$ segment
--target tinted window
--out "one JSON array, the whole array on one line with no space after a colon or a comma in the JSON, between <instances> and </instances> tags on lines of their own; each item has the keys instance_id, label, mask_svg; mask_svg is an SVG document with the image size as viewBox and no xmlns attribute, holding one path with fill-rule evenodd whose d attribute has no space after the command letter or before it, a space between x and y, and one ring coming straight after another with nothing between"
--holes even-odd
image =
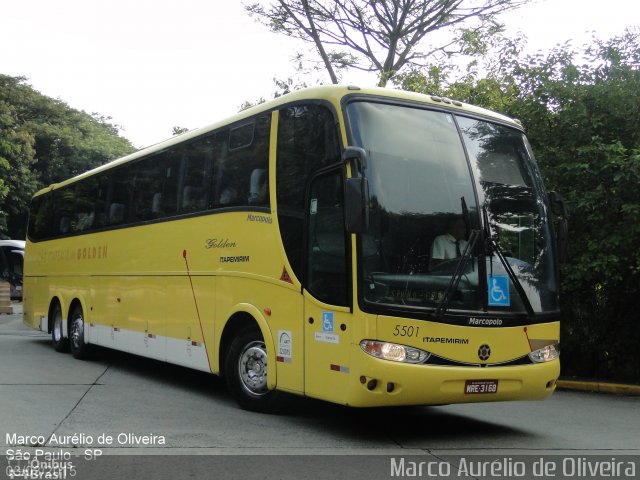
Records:
<instances>
[{"instance_id":1,"label":"tinted window","mask_svg":"<svg viewBox=\"0 0 640 480\"><path fill-rule=\"evenodd\" d=\"M132 208L132 221L145 221L173 216L178 212L178 200L179 176L182 158L173 152L165 152L152 156L132 165L131 174L134 179L134 192Z\"/></svg>"},{"instance_id":2,"label":"tinted window","mask_svg":"<svg viewBox=\"0 0 640 480\"><path fill-rule=\"evenodd\" d=\"M30 236L34 239L40 239L49 237L55 235L53 231L53 224L52 219L54 214L53 195L49 194L34 198L31 204L28 229Z\"/></svg>"},{"instance_id":3,"label":"tinted window","mask_svg":"<svg viewBox=\"0 0 640 480\"><path fill-rule=\"evenodd\" d=\"M334 174L317 178L313 183L310 191L307 282L307 289L318 299L329 304L345 306L349 305L348 296L348 276L346 238L344 224L343 201L343 190L341 178L341 169Z\"/></svg>"},{"instance_id":4,"label":"tinted window","mask_svg":"<svg viewBox=\"0 0 640 480\"><path fill-rule=\"evenodd\" d=\"M318 105L297 105L280 110L278 134L276 178L279 225L284 246L290 263L297 277L301 279L305 209L305 194L308 183L313 173L324 167L340 161L340 146L334 117L328 108Z\"/></svg>"},{"instance_id":5,"label":"tinted window","mask_svg":"<svg viewBox=\"0 0 640 480\"><path fill-rule=\"evenodd\" d=\"M491 229L527 295L534 311L555 311L558 307L558 284L552 246L552 235L543 198L542 182L527 141L522 132L485 121L461 117L458 120L476 178L478 195L486 210ZM491 258L493 269L498 271L502 266L497 259ZM524 309L519 305L512 305L511 309Z\"/></svg>"},{"instance_id":6,"label":"tinted window","mask_svg":"<svg viewBox=\"0 0 640 480\"><path fill-rule=\"evenodd\" d=\"M218 133L217 137L219 154L215 160L215 178L213 207L225 207L252 206L269 207L268 171L269 155L270 123L271 117L269 113L254 119L251 123L229 129Z\"/></svg>"},{"instance_id":7,"label":"tinted window","mask_svg":"<svg viewBox=\"0 0 640 480\"><path fill-rule=\"evenodd\" d=\"M178 212L183 213L197 212L209 209L209 194L213 170L213 164L214 152L217 148L215 136L210 136L184 146L178 150L177 155L180 159L180 175L178 201Z\"/></svg>"},{"instance_id":8,"label":"tinted window","mask_svg":"<svg viewBox=\"0 0 640 480\"><path fill-rule=\"evenodd\" d=\"M255 123L251 121L251 123L244 125L236 127L230 129L229 138L229 150L236 150L242 148L249 147L252 145L254 136L255 128Z\"/></svg>"},{"instance_id":9,"label":"tinted window","mask_svg":"<svg viewBox=\"0 0 640 480\"><path fill-rule=\"evenodd\" d=\"M127 167L115 169L109 172L108 176L109 180L108 187L108 197L107 226L118 226L129 223L129 219L132 214L132 204L134 189L133 165L127 165Z\"/></svg>"},{"instance_id":10,"label":"tinted window","mask_svg":"<svg viewBox=\"0 0 640 480\"><path fill-rule=\"evenodd\" d=\"M436 308L444 298L457 265L457 255L462 252L472 229L477 229L478 216L471 175L454 117L448 113L394 105L364 102L354 102L348 106L348 116L355 143L369 152L369 163L366 173L369 182L371 201L369 232L360 236L361 290L365 299L374 309L384 304L407 308ZM457 291L452 293L451 309L477 309L482 303L477 264L457 285Z\"/></svg>"},{"instance_id":11,"label":"tinted window","mask_svg":"<svg viewBox=\"0 0 640 480\"><path fill-rule=\"evenodd\" d=\"M34 199L32 205L29 226L29 237L37 240L150 221L226 207L269 207L268 166L269 162L270 114L264 114L236 127L228 128L176 146L164 151L92 176Z\"/></svg>"},{"instance_id":12,"label":"tinted window","mask_svg":"<svg viewBox=\"0 0 640 480\"><path fill-rule=\"evenodd\" d=\"M67 189L73 193L74 204L71 223L71 232L73 233L91 230L104 226L105 222L106 193L105 182L106 179L99 177L90 177L84 181L73 185Z\"/></svg>"}]
</instances>

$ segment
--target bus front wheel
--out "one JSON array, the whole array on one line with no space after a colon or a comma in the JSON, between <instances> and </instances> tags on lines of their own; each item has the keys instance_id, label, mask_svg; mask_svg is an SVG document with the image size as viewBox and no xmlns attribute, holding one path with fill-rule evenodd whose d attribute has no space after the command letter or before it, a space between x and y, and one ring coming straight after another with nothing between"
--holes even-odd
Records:
<instances>
[{"instance_id":1,"label":"bus front wheel","mask_svg":"<svg viewBox=\"0 0 640 480\"><path fill-rule=\"evenodd\" d=\"M225 375L227 386L232 396L241 407L247 410L262 412L275 412L281 403L281 393L267 389L267 353L265 344L258 327L251 326L243 329L235 336L227 352L225 363Z\"/></svg>"},{"instance_id":2,"label":"bus front wheel","mask_svg":"<svg viewBox=\"0 0 640 480\"><path fill-rule=\"evenodd\" d=\"M84 342L84 329L85 327L83 311L81 305L76 305L73 309L70 319L69 332L69 340L72 355L78 359L86 359L89 355L89 345Z\"/></svg>"},{"instance_id":3,"label":"bus front wheel","mask_svg":"<svg viewBox=\"0 0 640 480\"><path fill-rule=\"evenodd\" d=\"M69 349L69 343L68 338L65 338L63 334L63 324L62 311L60 305L56 302L52 310L51 316L52 322L51 334L53 348L58 352L67 352Z\"/></svg>"}]
</instances>

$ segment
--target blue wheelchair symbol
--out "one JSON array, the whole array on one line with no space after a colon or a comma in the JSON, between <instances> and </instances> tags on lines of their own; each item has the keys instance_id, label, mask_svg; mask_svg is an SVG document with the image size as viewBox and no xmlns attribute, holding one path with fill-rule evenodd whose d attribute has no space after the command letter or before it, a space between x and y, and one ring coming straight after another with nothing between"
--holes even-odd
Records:
<instances>
[{"instance_id":1,"label":"blue wheelchair symbol","mask_svg":"<svg viewBox=\"0 0 640 480\"><path fill-rule=\"evenodd\" d=\"M332 333L334 330L334 317L333 312L323 312L322 315L322 331Z\"/></svg>"},{"instance_id":2,"label":"blue wheelchair symbol","mask_svg":"<svg viewBox=\"0 0 640 480\"><path fill-rule=\"evenodd\" d=\"M505 275L497 275L493 276L489 275L488 280L489 285L488 298L488 306L510 306L509 277Z\"/></svg>"}]
</instances>

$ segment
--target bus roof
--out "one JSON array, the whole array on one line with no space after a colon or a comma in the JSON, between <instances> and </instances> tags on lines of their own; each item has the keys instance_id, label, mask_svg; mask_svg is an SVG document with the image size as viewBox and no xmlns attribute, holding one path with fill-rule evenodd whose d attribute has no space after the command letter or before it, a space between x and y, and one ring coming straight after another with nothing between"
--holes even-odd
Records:
<instances>
[{"instance_id":1,"label":"bus roof","mask_svg":"<svg viewBox=\"0 0 640 480\"><path fill-rule=\"evenodd\" d=\"M147 147L61 182L50 185L37 192L36 196L122 164L162 151L173 146L251 117L259 113L273 110L288 103L306 100L326 100L338 107L344 97L349 95L368 96L421 103L447 109L456 112L479 116L510 125L515 128L522 129L520 122L509 117L487 109L442 97L434 96L394 89L374 87L361 88L357 86L330 85L307 88L287 94L270 101L251 107L236 114L204 127L198 128Z\"/></svg>"}]
</instances>

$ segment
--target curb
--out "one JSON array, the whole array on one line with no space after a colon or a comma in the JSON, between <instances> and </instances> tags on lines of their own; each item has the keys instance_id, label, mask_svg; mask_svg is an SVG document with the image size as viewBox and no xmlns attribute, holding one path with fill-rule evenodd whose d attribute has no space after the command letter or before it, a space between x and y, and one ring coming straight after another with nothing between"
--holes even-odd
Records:
<instances>
[{"instance_id":1,"label":"curb","mask_svg":"<svg viewBox=\"0 0 640 480\"><path fill-rule=\"evenodd\" d=\"M590 381L566 380L557 380L557 387L564 390L572 390L605 393L624 395L640 396L640 385L634 385L610 383L606 382Z\"/></svg>"}]
</instances>

